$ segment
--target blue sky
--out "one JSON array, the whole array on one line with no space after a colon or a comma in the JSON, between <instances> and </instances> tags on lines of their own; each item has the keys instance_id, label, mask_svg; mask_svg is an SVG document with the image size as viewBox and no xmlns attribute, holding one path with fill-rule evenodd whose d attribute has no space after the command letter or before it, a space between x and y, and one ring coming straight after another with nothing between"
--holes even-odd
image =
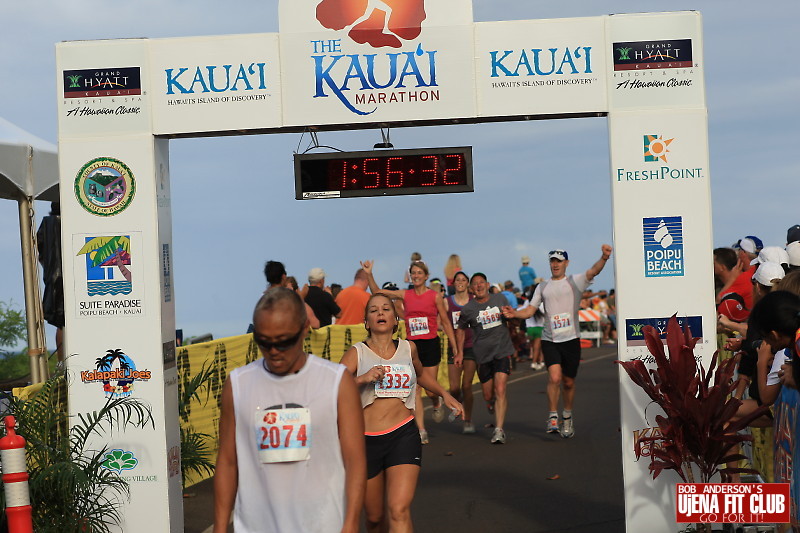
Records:
<instances>
[{"instance_id":1,"label":"blue sky","mask_svg":"<svg viewBox=\"0 0 800 533\"><path fill-rule=\"evenodd\" d=\"M302 283L312 266L326 269L329 281L348 285L360 259L375 259L378 280L399 282L411 251L419 251L438 277L449 254L458 252L467 271L484 270L494 283L517 278L520 256L529 254L538 273L547 273L546 251L561 246L570 252L572 273L586 269L599 257L601 243L612 241L607 126L604 118L394 129L390 138L397 148L473 145L476 193L389 198L294 201L292 154L301 141L299 134L176 140L170 142L174 222L174 290L178 326L189 336L211 332L217 337L245 332L253 304L264 287L263 264L268 259L281 260ZM768 10L745 1L605 1L537 2L529 0L474 0L475 21L594 16L612 13L696 9L703 14L715 246L728 245L747 234L759 235L767 244L784 245L786 228L799 222L797 186L800 170L797 156L800 80L793 52L800 2L785 0L772 2ZM172 0L128 2L91 0L69 3L46 0L39 2L5 2L0 5L0 20L7 22L1 36L0 116L48 141L57 143L54 45L58 41L134 37L166 37L277 32L277 0L221 2ZM24 305L16 202L3 200L0 207L0 300ZM378 131L320 133L320 143L348 150L370 149L381 138ZM609 263L593 287L613 288L613 263ZM47 213L47 203L36 205L40 216Z\"/></svg>"}]
</instances>

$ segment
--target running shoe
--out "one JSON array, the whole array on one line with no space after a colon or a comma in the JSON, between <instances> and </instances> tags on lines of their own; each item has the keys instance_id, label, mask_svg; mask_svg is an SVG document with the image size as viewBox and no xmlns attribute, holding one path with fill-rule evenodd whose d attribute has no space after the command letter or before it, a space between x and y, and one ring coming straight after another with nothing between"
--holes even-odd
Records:
<instances>
[{"instance_id":1,"label":"running shoe","mask_svg":"<svg viewBox=\"0 0 800 533\"><path fill-rule=\"evenodd\" d=\"M574 435L574 426L572 417L564 418L563 421L561 431L560 433L563 438L572 438Z\"/></svg>"},{"instance_id":2,"label":"running shoe","mask_svg":"<svg viewBox=\"0 0 800 533\"><path fill-rule=\"evenodd\" d=\"M491 444L505 444L506 438L503 428L495 428L491 440Z\"/></svg>"},{"instance_id":3,"label":"running shoe","mask_svg":"<svg viewBox=\"0 0 800 533\"><path fill-rule=\"evenodd\" d=\"M421 443L421 444L426 445L424 444L429 444L429 440L427 431L425 430L420 430L419 432Z\"/></svg>"},{"instance_id":4,"label":"running shoe","mask_svg":"<svg viewBox=\"0 0 800 533\"><path fill-rule=\"evenodd\" d=\"M537 364L537 370L541 370L545 369L545 364L544 362L540 362L538 363Z\"/></svg>"},{"instance_id":5,"label":"running shoe","mask_svg":"<svg viewBox=\"0 0 800 533\"><path fill-rule=\"evenodd\" d=\"M474 434L476 431L474 424L470 422L465 422L462 431L463 434Z\"/></svg>"},{"instance_id":6,"label":"running shoe","mask_svg":"<svg viewBox=\"0 0 800 533\"><path fill-rule=\"evenodd\" d=\"M537 370L538 368L538 364L535 362L531 362L530 368L534 370Z\"/></svg>"},{"instance_id":7,"label":"running shoe","mask_svg":"<svg viewBox=\"0 0 800 533\"><path fill-rule=\"evenodd\" d=\"M441 423L444 419L444 411L442 407L442 406L441 402L438 407L433 407L433 420L438 423Z\"/></svg>"},{"instance_id":8,"label":"running shoe","mask_svg":"<svg viewBox=\"0 0 800 533\"><path fill-rule=\"evenodd\" d=\"M546 433L558 433L559 429L558 418L556 417L551 417L547 419L546 428Z\"/></svg>"},{"instance_id":9,"label":"running shoe","mask_svg":"<svg viewBox=\"0 0 800 533\"><path fill-rule=\"evenodd\" d=\"M493 399L487 402L487 409L490 414L492 414L494 413L495 405L495 400Z\"/></svg>"}]
</instances>

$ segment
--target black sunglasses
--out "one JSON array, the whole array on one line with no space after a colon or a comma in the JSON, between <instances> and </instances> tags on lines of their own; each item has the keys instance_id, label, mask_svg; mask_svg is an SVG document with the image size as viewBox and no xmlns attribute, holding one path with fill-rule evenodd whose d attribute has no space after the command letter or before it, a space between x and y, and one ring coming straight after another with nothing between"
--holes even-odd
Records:
<instances>
[{"instance_id":1,"label":"black sunglasses","mask_svg":"<svg viewBox=\"0 0 800 533\"><path fill-rule=\"evenodd\" d=\"M290 338L281 341L271 342L260 339L253 334L254 341L259 347L268 352L273 349L283 352L288 350L294 346L305 332L305 327L302 327L299 332Z\"/></svg>"}]
</instances>

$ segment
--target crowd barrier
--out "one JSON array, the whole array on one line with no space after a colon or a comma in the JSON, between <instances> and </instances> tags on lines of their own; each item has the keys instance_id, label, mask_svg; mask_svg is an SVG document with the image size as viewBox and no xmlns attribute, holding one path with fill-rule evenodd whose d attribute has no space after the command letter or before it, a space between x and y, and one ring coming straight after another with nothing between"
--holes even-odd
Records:
<instances>
[{"instance_id":1,"label":"crowd barrier","mask_svg":"<svg viewBox=\"0 0 800 533\"><path fill-rule=\"evenodd\" d=\"M261 357L251 334L218 339L208 342L179 347L176 354L179 376L179 385L188 382L191 377L199 373L204 366L214 366L214 371L209 382L209 394L201 396L200 401L193 400L189 407L187 415L180 423L184 426L191 426L195 431L210 435L209 443L215 458L219 439L218 430L222 388L228 375L233 369L247 364ZM331 325L311 331L304 343L304 351L338 363L350 346L365 339L368 333L363 325ZM442 355L439 372L439 382L443 387L448 388L447 352L447 339L440 331ZM187 476L187 486L203 481L211 475ZM404 323L401 321L397 336L401 338L405 337Z\"/></svg>"}]
</instances>

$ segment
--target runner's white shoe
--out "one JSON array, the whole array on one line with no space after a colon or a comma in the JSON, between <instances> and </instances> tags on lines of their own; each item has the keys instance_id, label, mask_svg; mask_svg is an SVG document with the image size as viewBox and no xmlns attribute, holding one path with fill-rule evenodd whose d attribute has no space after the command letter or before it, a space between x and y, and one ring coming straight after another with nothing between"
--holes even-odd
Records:
<instances>
[{"instance_id":1,"label":"runner's white shoe","mask_svg":"<svg viewBox=\"0 0 800 533\"><path fill-rule=\"evenodd\" d=\"M505 444L506 440L505 434L502 428L495 428L491 441L492 444Z\"/></svg>"},{"instance_id":2,"label":"runner's white shoe","mask_svg":"<svg viewBox=\"0 0 800 533\"><path fill-rule=\"evenodd\" d=\"M476 431L474 424L470 422L465 422L462 431L463 434L474 434Z\"/></svg>"},{"instance_id":3,"label":"runner's white shoe","mask_svg":"<svg viewBox=\"0 0 800 533\"><path fill-rule=\"evenodd\" d=\"M558 418L556 417L549 417L546 423L546 433L558 433L559 429Z\"/></svg>"},{"instance_id":4,"label":"runner's white shoe","mask_svg":"<svg viewBox=\"0 0 800 533\"><path fill-rule=\"evenodd\" d=\"M562 424L561 432L560 433L563 438L572 438L574 435L574 425L572 417L564 418Z\"/></svg>"},{"instance_id":5,"label":"runner's white shoe","mask_svg":"<svg viewBox=\"0 0 800 533\"><path fill-rule=\"evenodd\" d=\"M429 444L429 440L427 431L425 430L420 430L419 432L421 443L421 444L426 445L424 444Z\"/></svg>"},{"instance_id":6,"label":"runner's white shoe","mask_svg":"<svg viewBox=\"0 0 800 533\"><path fill-rule=\"evenodd\" d=\"M433 407L433 411L432 415L435 422L440 423L444 420L444 411L442 407L442 406L441 402L438 407Z\"/></svg>"}]
</instances>

